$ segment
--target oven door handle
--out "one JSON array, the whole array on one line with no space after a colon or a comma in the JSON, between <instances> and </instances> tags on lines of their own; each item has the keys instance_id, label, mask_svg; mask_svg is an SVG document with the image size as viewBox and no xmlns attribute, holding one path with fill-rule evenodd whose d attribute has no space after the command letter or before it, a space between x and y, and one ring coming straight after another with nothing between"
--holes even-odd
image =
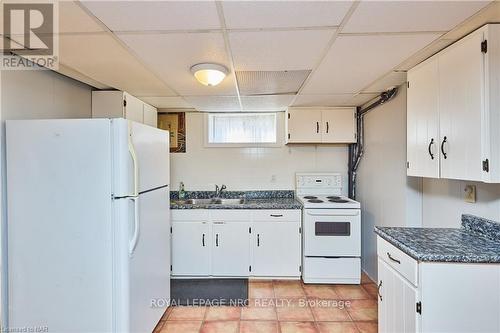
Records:
<instances>
[{"instance_id":1,"label":"oven door handle","mask_svg":"<svg viewBox=\"0 0 500 333\"><path fill-rule=\"evenodd\" d=\"M315 216L358 216L360 213L360 211L356 209L352 209L354 210L344 210L337 212L332 212L331 210L328 212L324 212L320 209L317 213L315 210L309 210L305 213L308 215Z\"/></svg>"}]
</instances>

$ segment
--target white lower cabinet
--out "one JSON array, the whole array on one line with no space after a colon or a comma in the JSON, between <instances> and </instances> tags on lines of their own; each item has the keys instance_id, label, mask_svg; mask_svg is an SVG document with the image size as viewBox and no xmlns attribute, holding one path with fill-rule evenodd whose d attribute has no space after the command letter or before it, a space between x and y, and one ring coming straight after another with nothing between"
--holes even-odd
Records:
<instances>
[{"instance_id":1,"label":"white lower cabinet","mask_svg":"<svg viewBox=\"0 0 500 333\"><path fill-rule=\"evenodd\" d=\"M176 275L185 275L200 276L207 275L210 271L210 256L209 245L211 242L210 226L208 221L172 221L172 253L181 255L172 255L172 273Z\"/></svg>"},{"instance_id":2,"label":"white lower cabinet","mask_svg":"<svg viewBox=\"0 0 500 333\"><path fill-rule=\"evenodd\" d=\"M296 278L300 277L301 253L301 210L202 210L195 209L191 210L172 210L172 277L206 276L227 277L287 277Z\"/></svg>"},{"instance_id":3,"label":"white lower cabinet","mask_svg":"<svg viewBox=\"0 0 500 333\"><path fill-rule=\"evenodd\" d=\"M252 236L253 240L252 253L253 251L252 270L252 275L259 276L300 276L301 254L301 246L300 223L292 222L260 221L253 224Z\"/></svg>"},{"instance_id":4,"label":"white lower cabinet","mask_svg":"<svg viewBox=\"0 0 500 333\"><path fill-rule=\"evenodd\" d=\"M380 333L406 333L415 332L424 333L437 332L441 333L500 332L500 320L498 315L500 311L500 264L464 263L430 262L419 262L410 257L377 235L378 275L378 324Z\"/></svg>"},{"instance_id":5,"label":"white lower cabinet","mask_svg":"<svg viewBox=\"0 0 500 333\"><path fill-rule=\"evenodd\" d=\"M381 259L378 259L379 291L378 303L379 305L379 332L407 333L412 332L418 332L417 326L418 314L416 311L417 301L417 289L408 282L404 278Z\"/></svg>"},{"instance_id":6,"label":"white lower cabinet","mask_svg":"<svg viewBox=\"0 0 500 333\"><path fill-rule=\"evenodd\" d=\"M238 221L212 221L212 244L213 248L212 255L212 266L211 275L220 276L245 276L249 274L250 270L249 226L249 223Z\"/></svg>"}]
</instances>

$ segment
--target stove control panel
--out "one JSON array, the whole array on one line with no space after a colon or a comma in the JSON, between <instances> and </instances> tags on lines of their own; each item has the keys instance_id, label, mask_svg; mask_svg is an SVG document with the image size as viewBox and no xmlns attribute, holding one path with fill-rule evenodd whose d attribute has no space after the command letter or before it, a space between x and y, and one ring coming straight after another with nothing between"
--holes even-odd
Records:
<instances>
[{"instance_id":1,"label":"stove control panel","mask_svg":"<svg viewBox=\"0 0 500 333\"><path fill-rule=\"evenodd\" d=\"M311 191L318 194L322 192L327 193L335 192L342 189L342 178L341 174L337 173L296 173L296 189L298 193L311 193Z\"/></svg>"}]
</instances>

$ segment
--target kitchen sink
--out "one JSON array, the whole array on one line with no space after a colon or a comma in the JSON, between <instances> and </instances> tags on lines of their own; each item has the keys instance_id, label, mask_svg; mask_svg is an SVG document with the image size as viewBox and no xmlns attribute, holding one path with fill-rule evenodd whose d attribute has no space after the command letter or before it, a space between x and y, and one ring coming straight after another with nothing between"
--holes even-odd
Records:
<instances>
[{"instance_id":1,"label":"kitchen sink","mask_svg":"<svg viewBox=\"0 0 500 333\"><path fill-rule=\"evenodd\" d=\"M202 198L194 198L192 199L180 200L176 200L176 203L186 205L197 205L218 204L224 205L239 204L243 204L246 200L242 198L229 199L221 198L212 198L208 199Z\"/></svg>"}]
</instances>

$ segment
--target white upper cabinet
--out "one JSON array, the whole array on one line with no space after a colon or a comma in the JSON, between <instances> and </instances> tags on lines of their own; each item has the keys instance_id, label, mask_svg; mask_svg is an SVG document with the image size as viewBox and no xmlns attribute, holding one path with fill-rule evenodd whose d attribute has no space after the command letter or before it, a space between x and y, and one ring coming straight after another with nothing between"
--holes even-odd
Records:
<instances>
[{"instance_id":1,"label":"white upper cabinet","mask_svg":"<svg viewBox=\"0 0 500 333\"><path fill-rule=\"evenodd\" d=\"M290 107L287 111L287 143L353 143L357 141L356 132L356 108L352 107L341 107L343 108L329 107L320 108L318 107Z\"/></svg>"},{"instance_id":2,"label":"white upper cabinet","mask_svg":"<svg viewBox=\"0 0 500 333\"><path fill-rule=\"evenodd\" d=\"M123 118L152 126L157 128L157 109L150 105L131 95L126 92L118 91L92 91L92 118Z\"/></svg>"},{"instance_id":3,"label":"white upper cabinet","mask_svg":"<svg viewBox=\"0 0 500 333\"><path fill-rule=\"evenodd\" d=\"M408 136L407 141L408 175L417 176L490 182L500 182L500 134L498 130L500 123L500 63L500 25L491 24L480 28L416 67L408 72Z\"/></svg>"},{"instance_id":4,"label":"white upper cabinet","mask_svg":"<svg viewBox=\"0 0 500 333\"><path fill-rule=\"evenodd\" d=\"M440 157L439 144L439 114L438 109L439 97L438 93L439 87L438 63L437 58L431 58L430 60L421 64L408 72L408 78L409 86L407 92L407 157L408 165L407 174L412 176L431 177L438 178L440 174L439 171L439 161Z\"/></svg>"},{"instance_id":5,"label":"white upper cabinet","mask_svg":"<svg viewBox=\"0 0 500 333\"><path fill-rule=\"evenodd\" d=\"M148 104L144 104L143 107L143 120L144 124L155 127L157 127L157 117L158 119L157 113L157 109L154 107Z\"/></svg>"}]
</instances>

